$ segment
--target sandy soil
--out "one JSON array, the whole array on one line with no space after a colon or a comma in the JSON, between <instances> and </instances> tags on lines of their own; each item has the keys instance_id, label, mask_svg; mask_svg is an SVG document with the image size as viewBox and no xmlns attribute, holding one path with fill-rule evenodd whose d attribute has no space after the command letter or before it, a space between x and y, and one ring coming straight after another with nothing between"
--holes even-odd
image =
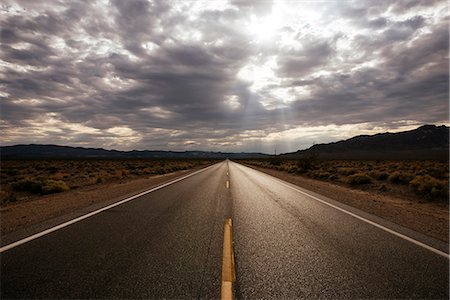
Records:
<instances>
[{"instance_id":1,"label":"sandy soil","mask_svg":"<svg viewBox=\"0 0 450 300\"><path fill-rule=\"evenodd\" d=\"M251 166L251 167L304 188L398 224L441 240L448 242L449 238L449 218L448 203L420 203L416 201L388 196L366 191L357 190L317 180L290 174L284 172ZM81 209L105 203L111 203L139 193L150 188L196 170L192 169L188 171L180 171L168 174L139 179L100 184L81 188L58 194L43 196L34 200L10 204L0 209L0 231L2 235L8 234L34 225Z\"/></svg>"},{"instance_id":2,"label":"sandy soil","mask_svg":"<svg viewBox=\"0 0 450 300\"><path fill-rule=\"evenodd\" d=\"M350 188L318 180L290 174L285 172L247 165L250 167L284 180L327 197L345 204L359 209L405 227L438 239L447 242L449 241L449 210L448 203L436 202L418 202L417 200L383 195L373 191L364 191Z\"/></svg>"}]
</instances>

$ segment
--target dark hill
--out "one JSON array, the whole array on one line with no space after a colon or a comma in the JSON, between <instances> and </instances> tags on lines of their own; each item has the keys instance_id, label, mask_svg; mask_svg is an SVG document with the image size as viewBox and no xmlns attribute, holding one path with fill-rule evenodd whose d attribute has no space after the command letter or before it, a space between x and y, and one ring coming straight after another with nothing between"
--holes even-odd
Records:
<instances>
[{"instance_id":1,"label":"dark hill","mask_svg":"<svg viewBox=\"0 0 450 300\"><path fill-rule=\"evenodd\" d=\"M75 147L52 145L43 145L32 144L28 145L17 145L0 147L1 159L14 158L18 159L25 158L99 158L178 158L182 159L191 158L221 159L230 158L262 158L267 156L266 154L258 153L226 153L218 152L196 151L185 151L181 152L171 151L151 151L147 150L141 151L134 150L130 151L106 150L101 148L91 148Z\"/></svg>"},{"instance_id":2,"label":"dark hill","mask_svg":"<svg viewBox=\"0 0 450 300\"><path fill-rule=\"evenodd\" d=\"M414 130L395 133L383 133L372 135L367 135L357 136L350 139L328 144L318 144L313 146L308 149L290 153L282 154L283 157L296 158L315 156L325 159L429 159L448 160L449 142L449 127L445 126L425 125Z\"/></svg>"}]
</instances>

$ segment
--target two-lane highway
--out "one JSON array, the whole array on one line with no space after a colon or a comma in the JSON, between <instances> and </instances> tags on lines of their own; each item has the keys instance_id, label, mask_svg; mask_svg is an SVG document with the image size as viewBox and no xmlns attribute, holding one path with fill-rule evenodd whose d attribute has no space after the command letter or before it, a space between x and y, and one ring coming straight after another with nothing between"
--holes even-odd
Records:
<instances>
[{"instance_id":1,"label":"two-lane highway","mask_svg":"<svg viewBox=\"0 0 450 300\"><path fill-rule=\"evenodd\" d=\"M237 281L235 285L236 298L448 298L448 258L429 250L318 201L267 175L233 162L224 161L194 175L1 253L1 298L219 298L222 260L223 223L226 218L232 218Z\"/></svg>"}]
</instances>

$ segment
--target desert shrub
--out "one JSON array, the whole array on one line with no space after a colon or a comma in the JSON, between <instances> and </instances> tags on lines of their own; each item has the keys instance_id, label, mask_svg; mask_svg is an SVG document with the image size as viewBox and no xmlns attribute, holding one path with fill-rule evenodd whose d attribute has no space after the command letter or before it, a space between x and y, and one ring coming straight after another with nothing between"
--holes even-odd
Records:
<instances>
[{"instance_id":1,"label":"desert shrub","mask_svg":"<svg viewBox=\"0 0 450 300\"><path fill-rule=\"evenodd\" d=\"M387 164L387 168L390 170L395 170L399 168L399 166L397 164L393 163L392 163L388 165Z\"/></svg>"},{"instance_id":2,"label":"desert shrub","mask_svg":"<svg viewBox=\"0 0 450 300\"><path fill-rule=\"evenodd\" d=\"M281 158L277 157L272 157L270 158L269 159L269 163L270 165L279 166L283 163L282 162Z\"/></svg>"},{"instance_id":3,"label":"desert shrub","mask_svg":"<svg viewBox=\"0 0 450 300\"><path fill-rule=\"evenodd\" d=\"M431 177L440 178L444 177L446 173L447 174L448 174L448 170L446 170L443 168L432 167L428 169L428 173Z\"/></svg>"},{"instance_id":4,"label":"desert shrub","mask_svg":"<svg viewBox=\"0 0 450 300\"><path fill-rule=\"evenodd\" d=\"M324 179L328 179L331 175L331 173L326 171L318 170L316 170L311 173L314 178Z\"/></svg>"},{"instance_id":5,"label":"desert shrub","mask_svg":"<svg viewBox=\"0 0 450 300\"><path fill-rule=\"evenodd\" d=\"M14 183L12 184L12 188L17 191L23 191L38 194L42 192L42 182L38 180L25 179Z\"/></svg>"},{"instance_id":6,"label":"desert shrub","mask_svg":"<svg viewBox=\"0 0 450 300\"><path fill-rule=\"evenodd\" d=\"M387 172L373 171L368 174L373 178L377 180L383 181L387 179L388 179L389 175Z\"/></svg>"},{"instance_id":7,"label":"desert shrub","mask_svg":"<svg viewBox=\"0 0 450 300\"><path fill-rule=\"evenodd\" d=\"M347 178L347 183L354 185L365 184L371 183L371 178L364 173L355 173L357 174L349 175Z\"/></svg>"},{"instance_id":8,"label":"desert shrub","mask_svg":"<svg viewBox=\"0 0 450 300\"><path fill-rule=\"evenodd\" d=\"M295 165L291 165L291 164L287 166L286 165L285 171L287 171L289 173L295 173L297 169Z\"/></svg>"},{"instance_id":9,"label":"desert shrub","mask_svg":"<svg viewBox=\"0 0 450 300\"><path fill-rule=\"evenodd\" d=\"M35 194L47 194L60 192L65 191L70 189L66 184L66 183L60 180L32 180L28 179L24 180L12 184L12 188L17 191L22 191L29 192Z\"/></svg>"},{"instance_id":10,"label":"desert shrub","mask_svg":"<svg viewBox=\"0 0 450 300\"><path fill-rule=\"evenodd\" d=\"M125 166L130 170L134 170L138 168L145 168L145 166L136 166L130 163L129 163Z\"/></svg>"},{"instance_id":11,"label":"desert shrub","mask_svg":"<svg viewBox=\"0 0 450 300\"><path fill-rule=\"evenodd\" d=\"M168 173L168 171L164 168L162 167L158 167L154 169L151 172L151 174L156 174L160 175Z\"/></svg>"},{"instance_id":12,"label":"desert shrub","mask_svg":"<svg viewBox=\"0 0 450 300\"><path fill-rule=\"evenodd\" d=\"M343 167L338 169L338 173L342 175L352 175L356 173L356 169L355 168Z\"/></svg>"},{"instance_id":13,"label":"desert shrub","mask_svg":"<svg viewBox=\"0 0 450 300\"><path fill-rule=\"evenodd\" d=\"M119 170L116 170L114 174L114 177L118 178L125 177L129 172L127 170L123 169Z\"/></svg>"},{"instance_id":14,"label":"desert shrub","mask_svg":"<svg viewBox=\"0 0 450 300\"><path fill-rule=\"evenodd\" d=\"M108 176L109 178L109 174L105 171L102 170L98 172L97 173L95 177L96 178L95 181L96 183L100 183L105 181Z\"/></svg>"},{"instance_id":15,"label":"desert shrub","mask_svg":"<svg viewBox=\"0 0 450 300\"><path fill-rule=\"evenodd\" d=\"M394 184L401 184L405 185L409 183L414 177L413 175L409 173L405 173L396 171L397 172L393 172L388 178L388 181Z\"/></svg>"},{"instance_id":16,"label":"desert shrub","mask_svg":"<svg viewBox=\"0 0 450 300\"><path fill-rule=\"evenodd\" d=\"M45 169L45 170L49 172L50 173L55 173L59 171L59 168L58 168L54 166L50 166Z\"/></svg>"},{"instance_id":17,"label":"desert shrub","mask_svg":"<svg viewBox=\"0 0 450 300\"><path fill-rule=\"evenodd\" d=\"M45 180L42 186L42 193L45 194L57 193L66 191L70 189L68 185L63 181L59 180Z\"/></svg>"},{"instance_id":18,"label":"desert shrub","mask_svg":"<svg viewBox=\"0 0 450 300\"><path fill-rule=\"evenodd\" d=\"M428 175L419 175L409 182L409 187L410 185L411 190L418 194L435 198L439 197L446 198L448 197L448 185L446 181L437 179Z\"/></svg>"},{"instance_id":19,"label":"desert shrub","mask_svg":"<svg viewBox=\"0 0 450 300\"><path fill-rule=\"evenodd\" d=\"M171 167L166 167L172 171L185 170L189 168L188 166L184 165L175 165Z\"/></svg>"},{"instance_id":20,"label":"desert shrub","mask_svg":"<svg viewBox=\"0 0 450 300\"><path fill-rule=\"evenodd\" d=\"M16 169L5 169L1 171L3 172L7 175L11 176L15 176L19 174L19 171Z\"/></svg>"},{"instance_id":21,"label":"desert shrub","mask_svg":"<svg viewBox=\"0 0 450 300\"><path fill-rule=\"evenodd\" d=\"M305 158L299 159L297 162L297 171L298 173L302 173L306 172L310 170L314 170L316 167L318 163L318 160L314 157L307 157Z\"/></svg>"},{"instance_id":22,"label":"desert shrub","mask_svg":"<svg viewBox=\"0 0 450 300\"><path fill-rule=\"evenodd\" d=\"M135 170L129 172L132 174L138 175L141 174L154 174L154 169L152 168L145 168L141 170Z\"/></svg>"}]
</instances>

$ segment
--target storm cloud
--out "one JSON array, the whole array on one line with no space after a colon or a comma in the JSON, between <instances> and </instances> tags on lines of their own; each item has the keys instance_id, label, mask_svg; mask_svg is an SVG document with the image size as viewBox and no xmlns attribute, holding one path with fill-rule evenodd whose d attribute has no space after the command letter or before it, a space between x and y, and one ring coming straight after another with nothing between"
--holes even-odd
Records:
<instances>
[{"instance_id":1,"label":"storm cloud","mask_svg":"<svg viewBox=\"0 0 450 300\"><path fill-rule=\"evenodd\" d=\"M154 1L140 0L118 1L99 0L95 1L6 1L1 7L0 83L2 144L37 143L100 147L128 150L135 149L243 151L285 152L307 147L316 142L327 142L362 134L409 129L427 123L448 124L449 73L448 68L449 22L448 1L357 1L313 2L291 1Z\"/></svg>"}]
</instances>

